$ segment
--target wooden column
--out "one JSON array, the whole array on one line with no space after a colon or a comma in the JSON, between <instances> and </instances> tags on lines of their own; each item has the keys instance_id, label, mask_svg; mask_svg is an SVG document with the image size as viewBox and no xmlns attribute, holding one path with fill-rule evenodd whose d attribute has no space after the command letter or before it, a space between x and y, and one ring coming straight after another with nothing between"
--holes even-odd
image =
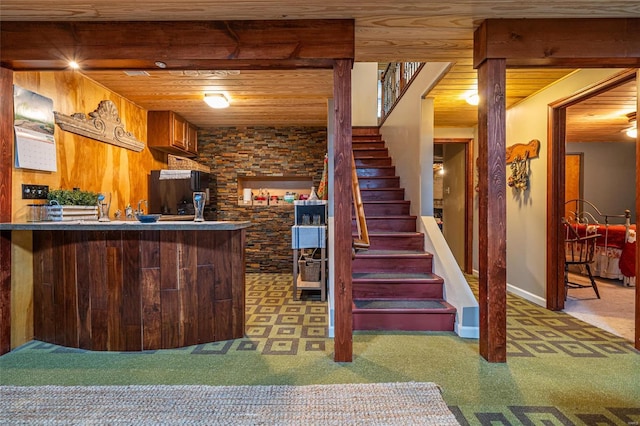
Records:
<instances>
[{"instance_id":1,"label":"wooden column","mask_svg":"<svg viewBox=\"0 0 640 426\"><path fill-rule=\"evenodd\" d=\"M478 107L479 175L479 271L480 353L488 362L506 362L506 167L505 162L506 126L505 101L506 63L505 59L488 59L478 66L478 84L480 103Z\"/></svg>"},{"instance_id":2,"label":"wooden column","mask_svg":"<svg viewBox=\"0 0 640 426\"><path fill-rule=\"evenodd\" d=\"M335 284L334 288L335 314L334 359L337 362L352 362L352 273L352 233L351 229L352 193L351 163L352 141L351 96L351 76L352 60L337 60L334 65L334 114L335 118L334 143L334 213L335 227L334 258Z\"/></svg>"},{"instance_id":3,"label":"wooden column","mask_svg":"<svg viewBox=\"0 0 640 426\"><path fill-rule=\"evenodd\" d=\"M547 284L546 288L547 294L546 303L548 309L556 311L564 309L565 296L564 275L564 258L558 255L559 250L554 248L564 247L564 230L559 220L564 214L565 186L565 176L566 108L550 108L548 117L549 123L547 146L547 254Z\"/></svg>"},{"instance_id":4,"label":"wooden column","mask_svg":"<svg viewBox=\"0 0 640 426\"><path fill-rule=\"evenodd\" d=\"M11 222L12 207L12 173L13 121L13 72L6 68L0 67L0 222ZM0 355L9 352L11 348L11 313L10 306L11 284L11 231L0 231Z\"/></svg>"}]
</instances>

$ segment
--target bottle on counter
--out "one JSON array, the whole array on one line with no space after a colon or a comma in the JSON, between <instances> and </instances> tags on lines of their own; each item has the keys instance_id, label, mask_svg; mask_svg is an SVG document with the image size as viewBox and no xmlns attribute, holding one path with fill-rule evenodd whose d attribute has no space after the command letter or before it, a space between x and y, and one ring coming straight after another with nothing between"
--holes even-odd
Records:
<instances>
[{"instance_id":1,"label":"bottle on counter","mask_svg":"<svg viewBox=\"0 0 640 426\"><path fill-rule=\"evenodd\" d=\"M308 200L317 200L319 199L314 186L312 186L310 194L308 198Z\"/></svg>"}]
</instances>

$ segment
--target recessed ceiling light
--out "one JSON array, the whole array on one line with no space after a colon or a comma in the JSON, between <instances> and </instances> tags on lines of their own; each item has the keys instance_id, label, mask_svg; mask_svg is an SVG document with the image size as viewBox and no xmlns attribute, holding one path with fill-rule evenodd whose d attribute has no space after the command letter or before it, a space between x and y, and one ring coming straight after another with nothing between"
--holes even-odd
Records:
<instances>
[{"instance_id":1,"label":"recessed ceiling light","mask_svg":"<svg viewBox=\"0 0 640 426\"><path fill-rule=\"evenodd\" d=\"M167 64L161 61L156 61L155 64L158 68L165 69L167 66Z\"/></svg>"},{"instance_id":2,"label":"recessed ceiling light","mask_svg":"<svg viewBox=\"0 0 640 426\"><path fill-rule=\"evenodd\" d=\"M75 61L69 61L69 67L73 69L79 69L80 67L80 65Z\"/></svg>"},{"instance_id":3,"label":"recessed ceiling light","mask_svg":"<svg viewBox=\"0 0 640 426\"><path fill-rule=\"evenodd\" d=\"M124 70L124 73L128 76L150 76L150 75L147 71L141 70Z\"/></svg>"},{"instance_id":4,"label":"recessed ceiling light","mask_svg":"<svg viewBox=\"0 0 640 426\"><path fill-rule=\"evenodd\" d=\"M222 93L208 93L204 95L204 100L210 107L218 109L230 107L229 106L230 103L228 98Z\"/></svg>"}]
</instances>

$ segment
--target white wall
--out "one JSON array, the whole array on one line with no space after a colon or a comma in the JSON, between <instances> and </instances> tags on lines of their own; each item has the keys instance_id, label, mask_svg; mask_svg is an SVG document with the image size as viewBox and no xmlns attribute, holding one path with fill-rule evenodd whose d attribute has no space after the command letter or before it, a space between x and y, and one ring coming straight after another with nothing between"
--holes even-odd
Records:
<instances>
[{"instance_id":1,"label":"white wall","mask_svg":"<svg viewBox=\"0 0 640 426\"><path fill-rule=\"evenodd\" d=\"M509 290L541 305L545 305L546 295L546 232L547 208L546 204L547 188L547 124L548 104L573 94L586 87L615 73L620 70L591 69L578 71L519 103L506 112L506 146L518 143L527 143L533 139L538 139L541 143L539 158L530 160L529 190L521 193L507 186L507 281ZM477 265L476 257L473 265Z\"/></svg>"},{"instance_id":2,"label":"white wall","mask_svg":"<svg viewBox=\"0 0 640 426\"><path fill-rule=\"evenodd\" d=\"M472 139L476 140L476 127L471 128L434 128L434 138L438 139L457 138Z\"/></svg>"},{"instance_id":3,"label":"white wall","mask_svg":"<svg viewBox=\"0 0 640 426\"><path fill-rule=\"evenodd\" d=\"M332 98L328 100L327 109L327 140L328 162L328 180L327 184L328 192L328 216L327 220L328 234L328 270L327 279L328 290L327 299L329 311L329 318L328 337L334 338L335 332L335 264L334 251L335 231L334 198L334 168L335 142L334 138L335 126L335 117L333 113L336 101Z\"/></svg>"},{"instance_id":4,"label":"white wall","mask_svg":"<svg viewBox=\"0 0 640 426\"><path fill-rule=\"evenodd\" d=\"M422 102L434 102L428 99L422 99L425 91L435 83L441 74L447 70L449 63L426 63L405 93L381 127L380 131L396 167L396 173L400 178L400 186L405 188L405 199L411 200L411 213L415 215L433 215L433 178L432 174L433 154L433 114L423 117ZM425 132L421 134L421 126L423 122L428 123L430 120L432 124L425 128ZM422 172L421 164L425 165L430 170ZM420 177L422 175L422 189Z\"/></svg>"},{"instance_id":5,"label":"white wall","mask_svg":"<svg viewBox=\"0 0 640 426\"><path fill-rule=\"evenodd\" d=\"M352 126L378 126L377 108L378 102L378 63L369 63L359 62L354 64L352 71Z\"/></svg>"},{"instance_id":6,"label":"white wall","mask_svg":"<svg viewBox=\"0 0 640 426\"><path fill-rule=\"evenodd\" d=\"M448 63L427 63L418 75L382 125L380 131L396 167L396 173L400 178L400 186L405 188L405 199L411 200L411 213L420 217L417 222L418 231L425 233L425 250L434 254L434 272L444 279L444 290L445 300L457 308L455 330L461 337L479 338L479 317L478 304L443 236L433 217L433 166L434 110L433 99L424 97L425 93L448 67Z\"/></svg>"},{"instance_id":7,"label":"white wall","mask_svg":"<svg viewBox=\"0 0 640 426\"><path fill-rule=\"evenodd\" d=\"M626 142L606 142L566 143L566 153L583 153L583 177L582 181L584 190L582 198L592 202L603 214L622 215L626 209L630 210L632 219L635 217L635 146L633 139ZM624 223L624 218L613 218L609 223Z\"/></svg>"}]
</instances>

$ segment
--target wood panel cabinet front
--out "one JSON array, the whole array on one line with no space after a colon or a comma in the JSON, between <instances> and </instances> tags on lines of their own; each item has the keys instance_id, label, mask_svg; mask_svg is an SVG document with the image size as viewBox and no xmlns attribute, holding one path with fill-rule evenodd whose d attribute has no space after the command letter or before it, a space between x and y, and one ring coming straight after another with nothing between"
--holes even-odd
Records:
<instances>
[{"instance_id":1,"label":"wood panel cabinet front","mask_svg":"<svg viewBox=\"0 0 640 426\"><path fill-rule=\"evenodd\" d=\"M148 116L148 147L181 156L192 157L197 155L197 132L196 127L177 114L172 111L149 111Z\"/></svg>"},{"instance_id":2,"label":"wood panel cabinet front","mask_svg":"<svg viewBox=\"0 0 640 426\"><path fill-rule=\"evenodd\" d=\"M137 351L173 348L244 337L244 273L244 230L228 231L151 231L37 231L33 233L34 263L34 334L36 339L65 346L90 350L115 351Z\"/></svg>"},{"instance_id":3,"label":"wood panel cabinet front","mask_svg":"<svg viewBox=\"0 0 640 426\"><path fill-rule=\"evenodd\" d=\"M186 140L187 144L187 151L193 155L197 155L198 151L197 142L197 128L193 125L191 123L187 123L187 136Z\"/></svg>"},{"instance_id":4,"label":"wood panel cabinet front","mask_svg":"<svg viewBox=\"0 0 640 426\"><path fill-rule=\"evenodd\" d=\"M177 114L173 113L173 140L171 141L171 145L177 148L187 150L187 121Z\"/></svg>"}]
</instances>

